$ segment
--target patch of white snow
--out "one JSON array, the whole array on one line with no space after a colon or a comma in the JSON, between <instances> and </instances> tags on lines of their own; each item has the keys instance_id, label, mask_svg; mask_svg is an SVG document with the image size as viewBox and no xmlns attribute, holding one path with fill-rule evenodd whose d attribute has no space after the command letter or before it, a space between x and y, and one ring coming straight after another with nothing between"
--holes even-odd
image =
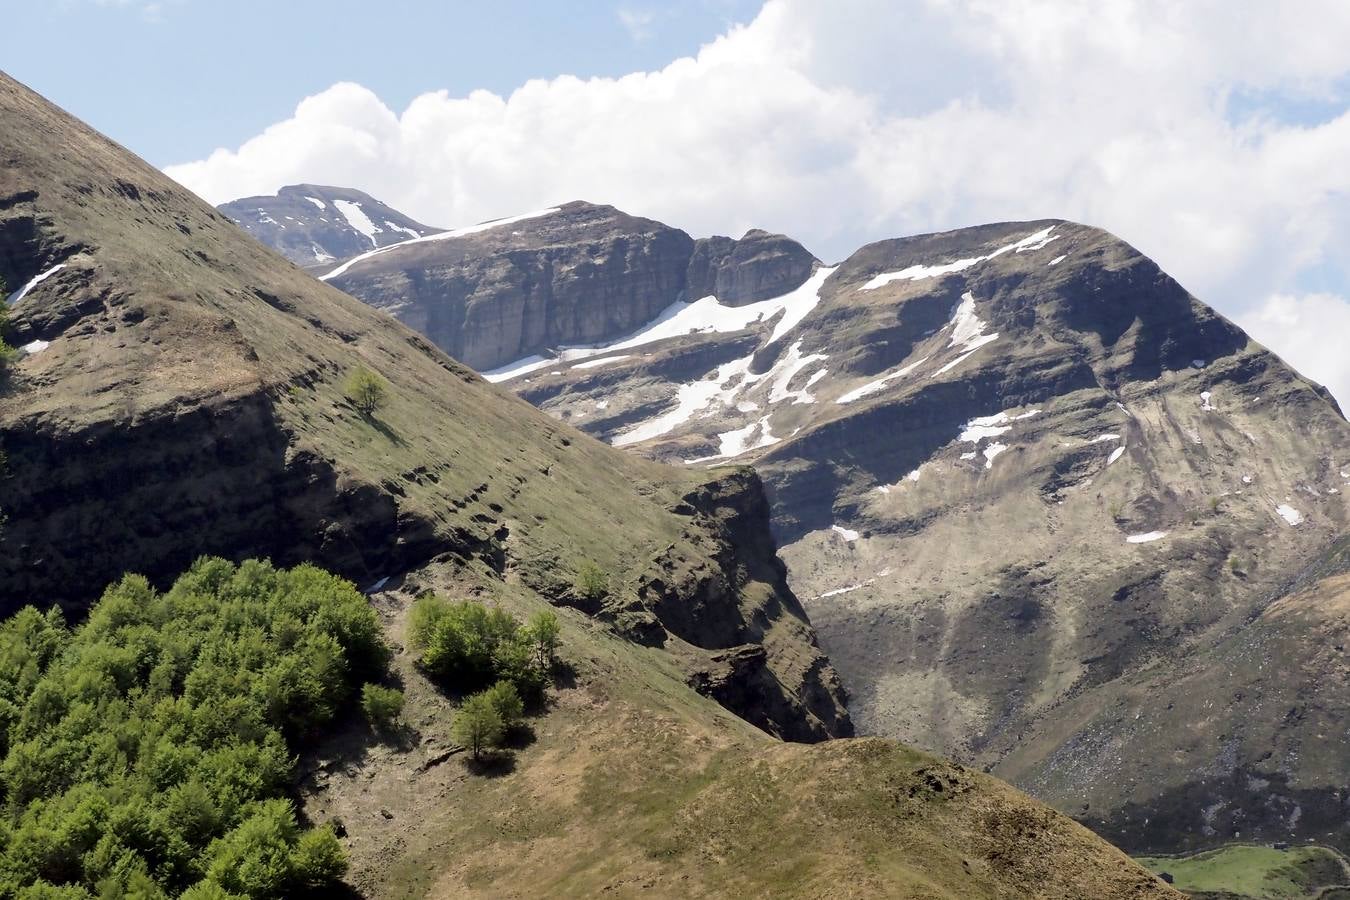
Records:
<instances>
[{"instance_id":1,"label":"patch of white snow","mask_svg":"<svg viewBox=\"0 0 1350 900\"><path fill-rule=\"evenodd\" d=\"M1163 531L1154 531L1146 533L1126 536L1126 541L1133 544L1146 543L1155 541L1167 536L1169 532Z\"/></svg>"},{"instance_id":2,"label":"patch of white snow","mask_svg":"<svg viewBox=\"0 0 1350 900\"><path fill-rule=\"evenodd\" d=\"M456 238L478 233L517 222L547 215L560 211L559 207L554 207L463 227L448 231L411 239L368 251L355 257L333 270L323 275L319 276L320 280L326 281L344 274L351 267L375 256L396 250L401 247L411 244Z\"/></svg>"},{"instance_id":3,"label":"patch of white snow","mask_svg":"<svg viewBox=\"0 0 1350 900\"><path fill-rule=\"evenodd\" d=\"M352 228L369 239L374 247L377 243L375 235L382 232L381 228L371 221L361 207L359 202L340 200L334 200L334 204Z\"/></svg>"},{"instance_id":4,"label":"patch of white snow","mask_svg":"<svg viewBox=\"0 0 1350 900\"><path fill-rule=\"evenodd\" d=\"M1296 509L1286 504L1281 504L1276 507L1276 512L1291 526L1298 526L1304 519L1303 515Z\"/></svg>"},{"instance_id":5,"label":"patch of white snow","mask_svg":"<svg viewBox=\"0 0 1350 900\"><path fill-rule=\"evenodd\" d=\"M35 276L31 279L20 289L11 295L8 300L8 304L12 306L20 302L31 291L38 285L53 275L60 270L66 267L66 264L61 263Z\"/></svg>"},{"instance_id":6,"label":"patch of white snow","mask_svg":"<svg viewBox=\"0 0 1350 900\"><path fill-rule=\"evenodd\" d=\"M627 354L621 354L613 356L577 363L572 366L573 369L588 369L595 368L619 362L631 357Z\"/></svg>"},{"instance_id":7,"label":"patch of white snow","mask_svg":"<svg viewBox=\"0 0 1350 900\"><path fill-rule=\"evenodd\" d=\"M1055 226L1051 226L1012 243L999 248L987 255L960 259L952 262L934 265L917 264L896 272L878 274L858 289L868 291L877 289L897 280L909 280L914 281L943 276L964 271L978 264L1010 252L1024 252L1038 250L1059 237L1051 235Z\"/></svg>"}]
</instances>

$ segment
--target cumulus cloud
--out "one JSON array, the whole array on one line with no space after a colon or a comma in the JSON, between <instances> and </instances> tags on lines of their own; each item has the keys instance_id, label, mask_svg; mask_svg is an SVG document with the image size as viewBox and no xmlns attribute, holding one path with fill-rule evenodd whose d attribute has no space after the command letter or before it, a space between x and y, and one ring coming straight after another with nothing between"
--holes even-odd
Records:
<instances>
[{"instance_id":1,"label":"cumulus cloud","mask_svg":"<svg viewBox=\"0 0 1350 900\"><path fill-rule=\"evenodd\" d=\"M1066 217L1107 227L1155 258L1196 293L1270 342L1274 320L1256 315L1282 296L1304 310L1311 301L1298 288L1300 272L1335 270L1349 249L1350 119L1341 92L1350 74L1350 3L1310 0L1288 5L1207 0L1107 0L1087 6L1040 0L770 1L751 23L731 28L692 57L616 79L561 77L527 82L510 95L426 93L398 112L360 85L340 84L300 103L294 115L240 146L167 171L214 203L306 180L359 187L427 222L452 226L577 198L609 203L701 233L738 233L754 225L791 233L827 260L839 258L870 239L1002 219ZM1307 368L1302 349L1287 351L1291 363ZM1327 379L1349 401L1348 384Z\"/></svg>"},{"instance_id":2,"label":"cumulus cloud","mask_svg":"<svg viewBox=\"0 0 1350 900\"><path fill-rule=\"evenodd\" d=\"M1299 369L1305 376L1328 387L1341 403L1343 411L1350 412L1350 347L1350 301L1343 297L1326 293L1312 293L1300 295L1273 294L1257 307L1239 317L1238 323L1250 333L1259 337L1262 343Z\"/></svg>"}]
</instances>

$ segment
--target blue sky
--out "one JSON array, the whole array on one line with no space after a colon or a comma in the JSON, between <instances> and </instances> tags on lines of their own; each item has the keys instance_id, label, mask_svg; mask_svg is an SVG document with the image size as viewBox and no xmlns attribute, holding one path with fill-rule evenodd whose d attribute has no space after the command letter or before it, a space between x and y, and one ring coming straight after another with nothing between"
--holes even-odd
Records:
<instances>
[{"instance_id":1,"label":"blue sky","mask_svg":"<svg viewBox=\"0 0 1350 900\"><path fill-rule=\"evenodd\" d=\"M362 188L422 222L452 227L580 199L609 203L705 235L761 227L790 234L829 262L872 240L986 222L1061 217L1104 227L1138 247L1191 290L1350 405L1350 84L1350 4L1342 0L1104 0L1090 5L1050 0L596 0L496 3L326 0L51 0L6 4L4 69L132 149L214 204L304 181Z\"/></svg>"},{"instance_id":2,"label":"blue sky","mask_svg":"<svg viewBox=\"0 0 1350 900\"><path fill-rule=\"evenodd\" d=\"M160 167L205 156L215 148L235 144L292 113L298 100L344 80L364 84L393 106L402 107L423 91L443 88L460 95L479 88L504 94L529 79L568 73L584 76L613 76L660 66L679 56L691 55L734 21L748 21L759 8L758 0L700 0L662 5L569 2L380 0L40 0L4 3L4 30L23 39L6 41L3 69ZM55 44L62 64L53 66Z\"/></svg>"}]
</instances>

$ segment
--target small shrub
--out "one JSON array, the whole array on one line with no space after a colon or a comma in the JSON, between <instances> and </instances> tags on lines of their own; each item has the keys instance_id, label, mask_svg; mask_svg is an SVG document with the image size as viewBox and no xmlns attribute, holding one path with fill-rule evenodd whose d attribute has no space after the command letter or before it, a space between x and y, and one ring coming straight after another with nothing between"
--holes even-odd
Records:
<instances>
[{"instance_id":1,"label":"small shrub","mask_svg":"<svg viewBox=\"0 0 1350 900\"><path fill-rule=\"evenodd\" d=\"M480 759L484 750L501 742L505 732L505 724L486 691L469 697L462 705L453 722L451 732L453 739L470 750L474 759Z\"/></svg>"},{"instance_id":2,"label":"small shrub","mask_svg":"<svg viewBox=\"0 0 1350 900\"><path fill-rule=\"evenodd\" d=\"M401 691L371 683L367 683L363 686L361 703L363 712L371 726L379 731L390 728L402 713L405 698Z\"/></svg>"},{"instance_id":3,"label":"small shrub","mask_svg":"<svg viewBox=\"0 0 1350 900\"><path fill-rule=\"evenodd\" d=\"M13 360L17 355L18 351L7 343L5 338L8 330L8 318L9 314L7 289L4 279L0 277L0 375L4 374Z\"/></svg>"},{"instance_id":4,"label":"small shrub","mask_svg":"<svg viewBox=\"0 0 1350 900\"><path fill-rule=\"evenodd\" d=\"M384 379L366 366L357 366L348 376L344 386L344 395L362 415L370 417L387 403L388 387Z\"/></svg>"},{"instance_id":5,"label":"small shrub","mask_svg":"<svg viewBox=\"0 0 1350 900\"><path fill-rule=\"evenodd\" d=\"M592 560L584 560L579 565L574 579L573 586L577 595L586 600L595 601L601 600L610 593L610 582L608 574Z\"/></svg>"}]
</instances>

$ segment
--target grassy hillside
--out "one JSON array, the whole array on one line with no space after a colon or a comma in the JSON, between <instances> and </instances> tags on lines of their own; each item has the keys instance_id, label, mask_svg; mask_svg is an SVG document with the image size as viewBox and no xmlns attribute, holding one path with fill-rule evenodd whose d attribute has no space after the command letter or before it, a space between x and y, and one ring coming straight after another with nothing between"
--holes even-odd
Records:
<instances>
[{"instance_id":1,"label":"grassy hillside","mask_svg":"<svg viewBox=\"0 0 1350 900\"><path fill-rule=\"evenodd\" d=\"M1139 857L1138 861L1153 871L1172 875L1176 888L1197 895L1218 895L1246 900L1292 900L1296 898L1322 898L1327 890L1350 885L1350 863L1334 849L1308 845L1280 851L1269 846L1231 845L1185 857Z\"/></svg>"},{"instance_id":2,"label":"grassy hillside","mask_svg":"<svg viewBox=\"0 0 1350 900\"><path fill-rule=\"evenodd\" d=\"M708 897L1168 897L1176 895L1090 832L993 778L882 739L838 740L812 745L778 743L687 688L664 654L617 638L576 611L563 610L563 658L574 673L506 762L484 772L469 765L448 735L448 713L455 703L422 678L405 650L392 663L406 690L409 732L397 746L374 742L358 727L339 735L302 761L305 810L316 822L338 817L347 828L354 886L378 898L661 896ZM393 644L401 645L412 596L429 588L448 596L474 590L468 572L431 565L374 598ZM479 597L527 617L540 601L508 583L480 589Z\"/></svg>"}]
</instances>

